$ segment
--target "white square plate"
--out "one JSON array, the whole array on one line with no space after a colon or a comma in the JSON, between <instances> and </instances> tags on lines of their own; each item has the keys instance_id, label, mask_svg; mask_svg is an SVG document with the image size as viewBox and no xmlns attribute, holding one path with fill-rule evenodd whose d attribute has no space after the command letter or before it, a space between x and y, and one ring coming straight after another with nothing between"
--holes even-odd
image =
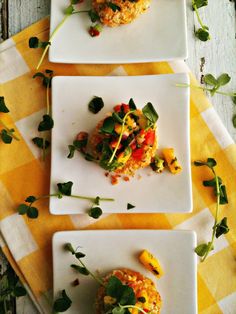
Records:
<instances>
[{"instance_id":1,"label":"white square plate","mask_svg":"<svg viewBox=\"0 0 236 314\"><path fill-rule=\"evenodd\" d=\"M91 23L87 14L82 14L71 16L66 22L54 38L49 53L49 59L51 62L64 63L124 63L166 61L177 59L187 59L187 53L186 6L185 0L152 0L151 5L147 12L132 23L127 25L114 28L104 27L102 33L97 37L92 37L87 33ZM68 0L51 0L51 24L50 28L52 32L63 18L64 9L68 6ZM80 10L91 8L90 1L86 0L84 4L78 6Z\"/></svg>"},{"instance_id":2,"label":"white square plate","mask_svg":"<svg viewBox=\"0 0 236 314\"><path fill-rule=\"evenodd\" d=\"M196 257L194 250L196 243L196 236L194 232L190 231L170 231L148 230L131 230L107 231L73 231L56 233L53 238L53 265L54 287L54 296L57 297L60 290L65 289L68 294L73 301L72 306L67 312L69 314L94 314L93 306L98 286L96 282L90 277L80 275L70 268L70 264L76 263L76 259L68 252L64 250L64 243L71 243L75 247L79 247L79 251L86 254L84 261L89 269L94 272L98 271L102 276L114 269L123 268L129 268L139 272L153 280L162 298L163 304L161 314L197 314L197 287L196 278L197 274ZM138 255L144 248L152 253L158 258L164 270L164 276L158 280L138 262ZM72 287L71 283L78 277L81 284L76 287Z\"/></svg>"},{"instance_id":3,"label":"white square plate","mask_svg":"<svg viewBox=\"0 0 236 314\"><path fill-rule=\"evenodd\" d=\"M174 85L178 83L189 83L188 74L175 74L173 75L163 75L123 77L57 77L52 80L52 109L55 125L52 131L51 193L55 193L57 183L71 181L73 182L73 194L114 198L116 202L105 202L101 203L104 213L126 213L127 203L135 205L135 209L128 211L135 213L162 212L190 212L192 208L190 154L189 131L189 88L179 88ZM95 163L86 161L77 151L73 159L68 159L68 145L72 143L78 133L82 131L91 132L97 124L116 104L128 102L132 96L138 107L142 108L149 100L159 113L158 127L159 148L174 147L177 156L183 168L180 174L174 175L167 171L160 174L154 173L149 167L138 172L143 177L139 180L136 176L128 182L121 180L118 185L112 185L109 178L105 176L105 170L101 168ZM54 214L68 214L85 213L90 205L87 201L64 197L62 199L50 198L50 211ZM104 108L96 115L88 111L88 104L94 95L102 97L105 104Z\"/></svg>"}]
</instances>

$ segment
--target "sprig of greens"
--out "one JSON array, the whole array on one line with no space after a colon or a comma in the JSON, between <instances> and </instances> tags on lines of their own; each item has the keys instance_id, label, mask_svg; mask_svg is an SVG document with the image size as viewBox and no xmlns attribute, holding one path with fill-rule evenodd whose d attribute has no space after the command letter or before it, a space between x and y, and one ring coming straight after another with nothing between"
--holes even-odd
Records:
<instances>
[{"instance_id":1,"label":"sprig of greens","mask_svg":"<svg viewBox=\"0 0 236 314\"><path fill-rule=\"evenodd\" d=\"M60 29L62 27L69 17L75 14L88 13L92 21L98 18L98 16L91 10L84 10L76 11L74 5L80 3L80 0L70 0L70 2L69 6L65 8L64 13L64 17L56 27L52 33L48 41L41 41L36 37L31 37L29 40L29 47L32 48L42 48L43 52L41 57L36 68L38 70L40 67L43 61L54 38Z\"/></svg>"},{"instance_id":2,"label":"sprig of greens","mask_svg":"<svg viewBox=\"0 0 236 314\"><path fill-rule=\"evenodd\" d=\"M19 141L19 138L14 134L15 130L13 129L9 129L5 123L0 118L0 125L4 126L0 133L0 137L3 143L7 144L11 144L13 139L14 139L17 141ZM8 113L10 112L5 103L4 97L2 96L0 96L0 113Z\"/></svg>"},{"instance_id":3,"label":"sprig of greens","mask_svg":"<svg viewBox=\"0 0 236 314\"><path fill-rule=\"evenodd\" d=\"M94 96L92 100L90 101L88 105L89 111L95 114L97 114L104 106L104 102L102 98L97 96Z\"/></svg>"},{"instance_id":4,"label":"sprig of greens","mask_svg":"<svg viewBox=\"0 0 236 314\"><path fill-rule=\"evenodd\" d=\"M42 85L47 88L46 89L46 113L43 117L41 122L39 123L38 128L38 132L42 132L49 131L54 127L54 122L50 114L50 93L51 83L53 75L53 71L46 68L45 73L39 72L35 73L33 77L34 78L40 78L42 81ZM50 146L50 141L46 139L46 135L45 137L44 133L42 137L36 137L32 139L33 143L39 148L42 149L43 154L43 161L45 161L47 148Z\"/></svg>"},{"instance_id":5,"label":"sprig of greens","mask_svg":"<svg viewBox=\"0 0 236 314\"><path fill-rule=\"evenodd\" d=\"M19 279L19 278L9 264L8 265L6 269L2 274L0 271L0 313L8 313L10 304L12 302L12 298L17 297L25 296L27 293L25 288L20 284Z\"/></svg>"},{"instance_id":6,"label":"sprig of greens","mask_svg":"<svg viewBox=\"0 0 236 314\"><path fill-rule=\"evenodd\" d=\"M60 292L61 296L59 298L55 300L53 306L53 310L57 313L64 312L68 310L71 307L72 303L71 299L68 296L65 290L63 290Z\"/></svg>"},{"instance_id":7,"label":"sprig of greens","mask_svg":"<svg viewBox=\"0 0 236 314\"><path fill-rule=\"evenodd\" d=\"M229 228L227 225L227 218L225 217L219 222L219 213L220 205L227 204L228 200L225 185L223 185L221 178L217 176L214 168L217 164L214 158L208 158L206 162L200 161L195 161L194 164L196 166L205 166L210 169L214 176L213 180L203 181L203 185L207 187L213 187L216 198L216 203L215 220L214 222L211 240L207 243L203 243L199 245L195 248L195 253L202 258L202 263L206 259L209 254L214 248L214 242L215 238L219 238L220 236L229 232Z\"/></svg>"},{"instance_id":8,"label":"sprig of greens","mask_svg":"<svg viewBox=\"0 0 236 314\"><path fill-rule=\"evenodd\" d=\"M195 31L195 36L202 41L206 41L210 40L210 37L209 30L208 26L204 25L200 17L198 9L208 5L208 0L192 0L192 5L193 9L195 12L199 23L201 27Z\"/></svg>"},{"instance_id":9,"label":"sprig of greens","mask_svg":"<svg viewBox=\"0 0 236 314\"><path fill-rule=\"evenodd\" d=\"M233 101L236 96L236 92L224 92L220 90L219 89L223 86L227 85L230 82L231 78L227 73L223 73L217 78L215 78L212 74L208 74L204 75L203 80L203 82L207 85L205 86L198 86L190 84L184 84L180 83L175 85L178 87L189 87L197 89L200 89L204 91L210 92L210 95L213 96L216 94L233 97ZM211 87L206 87L209 86Z\"/></svg>"},{"instance_id":10,"label":"sprig of greens","mask_svg":"<svg viewBox=\"0 0 236 314\"><path fill-rule=\"evenodd\" d=\"M72 190L73 182L70 181L63 183L58 183L57 186L58 191L55 193L46 195L38 196L29 196L25 199L25 203L20 204L17 209L17 210L20 215L24 215L26 214L29 218L34 219L38 218L39 212L38 208L34 207L33 205L38 201L42 199L46 199L52 197L56 197L59 199L63 198L65 196L73 198L81 199L91 201L94 205L98 205L100 200L101 201L106 201L111 202L115 200L113 198L91 197L79 195L72 195ZM96 219L98 214L97 215L97 210L94 215L90 212L89 211L90 216Z\"/></svg>"}]
</instances>

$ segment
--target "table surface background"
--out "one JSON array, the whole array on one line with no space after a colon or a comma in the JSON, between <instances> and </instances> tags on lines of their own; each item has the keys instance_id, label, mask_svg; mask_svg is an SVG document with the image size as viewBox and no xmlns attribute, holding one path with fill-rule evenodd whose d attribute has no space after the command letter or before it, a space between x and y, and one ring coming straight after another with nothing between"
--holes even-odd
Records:
<instances>
[{"instance_id":1,"label":"table surface background","mask_svg":"<svg viewBox=\"0 0 236 314\"><path fill-rule=\"evenodd\" d=\"M224 88L229 91L236 91L236 0L209 0L209 6L199 10L203 22L210 27L211 40L205 43L197 40L193 34L195 28L199 27L195 14L191 9L191 0L186 0L187 4L188 40L189 57L187 63L199 81L201 78L202 74L211 73L217 76L225 72L231 76L231 83ZM0 41L10 37L36 21L50 14L50 0L0 0ZM233 103L230 97L224 97L220 95L216 95L211 100L223 123L234 140L236 142L236 130L232 124L232 118L236 111L236 107ZM17 299L17 313L37 313L28 297ZM201 58L205 58L205 65L201 71ZM0 265L6 263L0 253Z\"/></svg>"}]
</instances>

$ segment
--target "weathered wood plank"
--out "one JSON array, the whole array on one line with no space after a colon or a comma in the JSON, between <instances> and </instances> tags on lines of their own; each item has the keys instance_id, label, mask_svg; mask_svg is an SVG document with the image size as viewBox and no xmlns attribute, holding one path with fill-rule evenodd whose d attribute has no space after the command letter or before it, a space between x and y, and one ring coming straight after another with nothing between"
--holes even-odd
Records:
<instances>
[{"instance_id":1,"label":"weathered wood plank","mask_svg":"<svg viewBox=\"0 0 236 314\"><path fill-rule=\"evenodd\" d=\"M50 11L50 1L48 0L8 0L9 16L9 36L11 36L44 17L48 15Z\"/></svg>"},{"instance_id":2,"label":"weathered wood plank","mask_svg":"<svg viewBox=\"0 0 236 314\"><path fill-rule=\"evenodd\" d=\"M189 58L187 62L199 80L200 80L202 74L200 70L200 60L203 56L206 62L204 68L204 74L209 73L219 75L224 72L228 73L232 78L231 83L224 89L229 91L232 90L236 91L236 41L235 37L236 27L235 3L228 0L214 1L216 0L209 0L209 5L199 10L200 15L204 23L210 28L211 40L205 43L197 40L193 34L194 26L199 29L199 26L196 17L191 9L191 0L188 0L188 38ZM215 95L211 100L223 123L235 141L236 141L236 130L232 124L232 117L236 112L236 107L230 98L218 95Z\"/></svg>"}]
</instances>

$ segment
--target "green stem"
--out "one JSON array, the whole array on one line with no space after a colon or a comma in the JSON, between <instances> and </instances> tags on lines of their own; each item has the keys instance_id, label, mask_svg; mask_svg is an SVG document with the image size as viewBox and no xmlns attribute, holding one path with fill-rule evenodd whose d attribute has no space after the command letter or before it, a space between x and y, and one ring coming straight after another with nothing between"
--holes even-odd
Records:
<instances>
[{"instance_id":1,"label":"green stem","mask_svg":"<svg viewBox=\"0 0 236 314\"><path fill-rule=\"evenodd\" d=\"M196 14L198 21L202 28L202 29L206 30L206 28L204 24L203 24L201 19L199 13L198 9L195 3L194 4L194 0L193 3L192 2L194 10Z\"/></svg>"},{"instance_id":2,"label":"green stem","mask_svg":"<svg viewBox=\"0 0 236 314\"><path fill-rule=\"evenodd\" d=\"M110 162L112 162L119 147L123 134L126 120L127 117L135 111L133 110L134 111L130 111L127 113L126 114L123 119L121 132L117 143L115 148L109 161L108 160L108 165L112 163Z\"/></svg>"},{"instance_id":3,"label":"green stem","mask_svg":"<svg viewBox=\"0 0 236 314\"><path fill-rule=\"evenodd\" d=\"M127 305L123 306L119 304L119 305L122 309L131 308L132 308L140 310L138 311L144 314L147 314L147 312L146 312L142 309L139 307L132 305Z\"/></svg>"},{"instance_id":4,"label":"green stem","mask_svg":"<svg viewBox=\"0 0 236 314\"><path fill-rule=\"evenodd\" d=\"M59 24L57 26L52 33L52 34L49 39L47 46L44 49L42 55L36 68L38 70L40 67L43 61L50 46L53 39L57 33L69 17L74 14L84 13L88 13L88 10L84 11L76 11L70 14L66 14Z\"/></svg>"},{"instance_id":5,"label":"green stem","mask_svg":"<svg viewBox=\"0 0 236 314\"><path fill-rule=\"evenodd\" d=\"M86 269L89 273L92 278L100 284L100 285L105 286L103 281L101 280L103 279L101 279L92 273L80 259L78 259L81 264L85 269L86 267Z\"/></svg>"},{"instance_id":6,"label":"green stem","mask_svg":"<svg viewBox=\"0 0 236 314\"><path fill-rule=\"evenodd\" d=\"M18 141L20 140L17 136L13 134L3 121L0 119L0 124L2 124L2 125L6 130L8 134L9 135L13 138Z\"/></svg>"},{"instance_id":7,"label":"green stem","mask_svg":"<svg viewBox=\"0 0 236 314\"><path fill-rule=\"evenodd\" d=\"M77 199L89 200L93 202L95 202L96 198L92 197L77 195L70 195L66 197L78 198ZM51 194L40 196L37 198L36 198L35 202L41 199L44 199L52 197L57 197L61 196L61 194L59 193L53 193L55 194ZM112 198L99 198L100 201L105 201L112 202L115 200ZM64 197L65 196L67 195L62 195Z\"/></svg>"},{"instance_id":8,"label":"green stem","mask_svg":"<svg viewBox=\"0 0 236 314\"><path fill-rule=\"evenodd\" d=\"M216 207L215 220L213 228L212 237L210 244L207 251L203 257L202 260L203 263L207 257L212 249L213 247L215 237L216 233L216 227L218 223L219 208L220 202L220 189L218 176L216 174L213 168L211 168L212 171L215 177L216 184L216 188L217 200Z\"/></svg>"},{"instance_id":9,"label":"green stem","mask_svg":"<svg viewBox=\"0 0 236 314\"><path fill-rule=\"evenodd\" d=\"M176 87L188 87L198 89L202 89L200 90L211 92L212 90L212 89L200 86L188 84L177 83L179 84L176 84ZM220 94L226 96L232 97L236 97L236 93L229 93L216 90L215 89L215 93Z\"/></svg>"}]
</instances>

